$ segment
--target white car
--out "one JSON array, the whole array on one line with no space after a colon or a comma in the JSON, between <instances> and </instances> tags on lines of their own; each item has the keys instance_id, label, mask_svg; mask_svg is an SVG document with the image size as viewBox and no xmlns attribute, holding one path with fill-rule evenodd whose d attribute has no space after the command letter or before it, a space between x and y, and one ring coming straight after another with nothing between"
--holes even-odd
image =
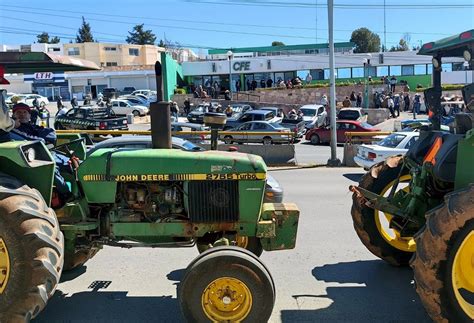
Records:
<instances>
[{"instance_id":1,"label":"white car","mask_svg":"<svg viewBox=\"0 0 474 323\"><path fill-rule=\"evenodd\" d=\"M131 93L131 95L135 95L139 94L144 95L147 97L154 96L156 96L156 91L145 89L139 89L141 90L136 90Z\"/></svg>"},{"instance_id":2,"label":"white car","mask_svg":"<svg viewBox=\"0 0 474 323\"><path fill-rule=\"evenodd\" d=\"M359 147L357 155L354 158L355 163L367 170L373 165L384 160L389 157L395 155L405 155L408 150L419 138L419 132L394 132L376 144L364 144Z\"/></svg>"},{"instance_id":3,"label":"white car","mask_svg":"<svg viewBox=\"0 0 474 323\"><path fill-rule=\"evenodd\" d=\"M305 123L305 128L307 129L318 128L324 126L326 121L327 114L326 110L323 105L310 104L312 105L304 105L298 109L303 113L303 120Z\"/></svg>"},{"instance_id":4,"label":"white car","mask_svg":"<svg viewBox=\"0 0 474 323\"><path fill-rule=\"evenodd\" d=\"M112 107L112 111L117 115L123 115L132 114L135 116L143 116L147 114L148 114L149 110L146 106L136 105L131 104L129 101L125 100L115 99L116 100L111 100Z\"/></svg>"},{"instance_id":5,"label":"white car","mask_svg":"<svg viewBox=\"0 0 474 323\"><path fill-rule=\"evenodd\" d=\"M16 102L19 103L24 103L31 107L33 106L33 102L36 98L39 106L42 107L47 106L45 105L49 104L49 100L47 98L37 94L16 94L11 97L10 100L14 98L15 97L19 97L20 99Z\"/></svg>"}]
</instances>

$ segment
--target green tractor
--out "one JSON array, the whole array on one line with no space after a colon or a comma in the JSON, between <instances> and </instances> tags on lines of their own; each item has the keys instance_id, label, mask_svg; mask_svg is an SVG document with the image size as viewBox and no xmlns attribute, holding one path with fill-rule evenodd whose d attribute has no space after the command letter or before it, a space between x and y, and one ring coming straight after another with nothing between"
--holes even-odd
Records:
<instances>
[{"instance_id":1,"label":"green tractor","mask_svg":"<svg viewBox=\"0 0 474 323\"><path fill-rule=\"evenodd\" d=\"M353 194L352 218L356 232L363 243L373 254L393 265L402 266L410 264L414 271L417 291L429 315L435 322L473 322L474 318L474 122L473 82L462 89L466 112L456 114L451 133L440 131L442 109L441 66L443 57L463 57L474 68L474 29L458 35L423 45L418 54L433 56L433 87L425 91L425 101L430 111L433 128L421 132L419 140L407 153L405 157L396 156L374 166L362 177L358 187L351 187Z\"/></svg>"},{"instance_id":2,"label":"green tractor","mask_svg":"<svg viewBox=\"0 0 474 323\"><path fill-rule=\"evenodd\" d=\"M191 247L197 245L202 253L190 263L178 289L178 299L186 321L264 322L270 318L275 300L275 286L269 270L254 253L295 248L299 211L296 205L263 203L267 168L260 156L218 151L190 152L171 149L169 103L152 103L151 109L153 149L99 149L86 158L83 140L79 135L64 135L61 139L63 143L51 149L56 152L61 151L71 157L71 168L60 171L69 186L73 197L60 207L50 208L56 197L53 182L55 167L51 152L42 142L12 141L0 143L0 322L15 322L29 321L40 313L56 290L63 270L69 270L81 265L94 256L104 245L124 247ZM7 59L0 54L0 63L6 72L72 70L74 66L55 61L45 54L34 53ZM157 84L161 88L161 65L157 63ZM221 122L220 116L211 116L210 121Z\"/></svg>"}]
</instances>

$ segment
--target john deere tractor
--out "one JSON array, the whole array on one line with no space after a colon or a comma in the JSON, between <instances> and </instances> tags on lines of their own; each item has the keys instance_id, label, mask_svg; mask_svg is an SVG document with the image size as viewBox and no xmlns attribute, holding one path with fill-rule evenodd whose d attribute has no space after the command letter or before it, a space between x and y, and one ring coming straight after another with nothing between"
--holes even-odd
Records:
<instances>
[{"instance_id":1,"label":"john deere tractor","mask_svg":"<svg viewBox=\"0 0 474 323\"><path fill-rule=\"evenodd\" d=\"M433 320L438 322L473 322L474 318L474 125L474 84L468 84L462 90L466 111L455 115L455 123L451 127L451 132L440 131L442 112L441 66L443 57L464 57L472 69L474 65L474 29L458 35L423 45L418 54L433 56L433 87L425 91L425 99L432 121L432 128L421 132L419 140L407 153L405 157L396 156L374 166L362 178L358 187L351 187L353 194L352 216L356 232L363 243L373 254L393 265L401 266L410 264L414 271L417 291L427 311Z\"/></svg>"},{"instance_id":2,"label":"john deere tractor","mask_svg":"<svg viewBox=\"0 0 474 323\"><path fill-rule=\"evenodd\" d=\"M275 301L275 285L268 269L253 252L290 249L295 246L299 212L295 204L271 204L263 203L267 167L259 156L214 151L190 152L171 149L169 103L155 102L151 107L153 149L99 149L85 159L83 139L71 135L59 145L49 149L41 142L3 142L0 147L0 322L17 322L28 321L38 315L56 290L62 271L82 265L105 245L124 247L191 247L197 244L203 252L189 264L178 290L178 297L185 319L189 321L262 322L269 320ZM74 68L45 54L34 53L29 56L1 57L0 62L6 72L21 72L57 69L66 70ZM50 149L57 154L62 153L70 157L70 167L60 168L61 174L70 187L71 197L65 201L58 201L52 178L56 168ZM161 88L161 65L156 63L158 89ZM223 122L220 115L209 116L209 123ZM78 69L88 66L81 63Z\"/></svg>"}]
</instances>

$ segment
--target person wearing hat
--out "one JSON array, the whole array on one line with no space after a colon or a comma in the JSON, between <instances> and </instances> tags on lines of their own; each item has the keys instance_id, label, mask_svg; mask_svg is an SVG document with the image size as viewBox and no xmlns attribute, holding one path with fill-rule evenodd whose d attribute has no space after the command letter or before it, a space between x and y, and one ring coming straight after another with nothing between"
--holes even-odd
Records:
<instances>
[{"instance_id":1,"label":"person wearing hat","mask_svg":"<svg viewBox=\"0 0 474 323\"><path fill-rule=\"evenodd\" d=\"M18 103L13 106L13 119L15 119L18 124L12 132L15 136L14 140L20 140L17 136L21 137L20 141L21 140L37 140L39 139L45 141L46 144L55 144L56 140L56 134L54 129L41 127L31 123L31 109L27 104L23 103Z\"/></svg>"}]
</instances>

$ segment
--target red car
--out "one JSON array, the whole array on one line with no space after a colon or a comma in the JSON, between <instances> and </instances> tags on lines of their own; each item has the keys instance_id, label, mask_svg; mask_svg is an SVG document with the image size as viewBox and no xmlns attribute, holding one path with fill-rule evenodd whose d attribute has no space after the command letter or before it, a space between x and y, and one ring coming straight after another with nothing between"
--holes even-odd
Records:
<instances>
[{"instance_id":1,"label":"red car","mask_svg":"<svg viewBox=\"0 0 474 323\"><path fill-rule=\"evenodd\" d=\"M367 123L363 122L348 120L336 120L337 138L337 143L344 143L346 139L345 132L363 132L380 131L380 129L377 129ZM308 131L305 136L305 139L311 142L311 144L315 145L323 143L330 143L330 127L323 127L321 128L314 128Z\"/></svg>"}]
</instances>

